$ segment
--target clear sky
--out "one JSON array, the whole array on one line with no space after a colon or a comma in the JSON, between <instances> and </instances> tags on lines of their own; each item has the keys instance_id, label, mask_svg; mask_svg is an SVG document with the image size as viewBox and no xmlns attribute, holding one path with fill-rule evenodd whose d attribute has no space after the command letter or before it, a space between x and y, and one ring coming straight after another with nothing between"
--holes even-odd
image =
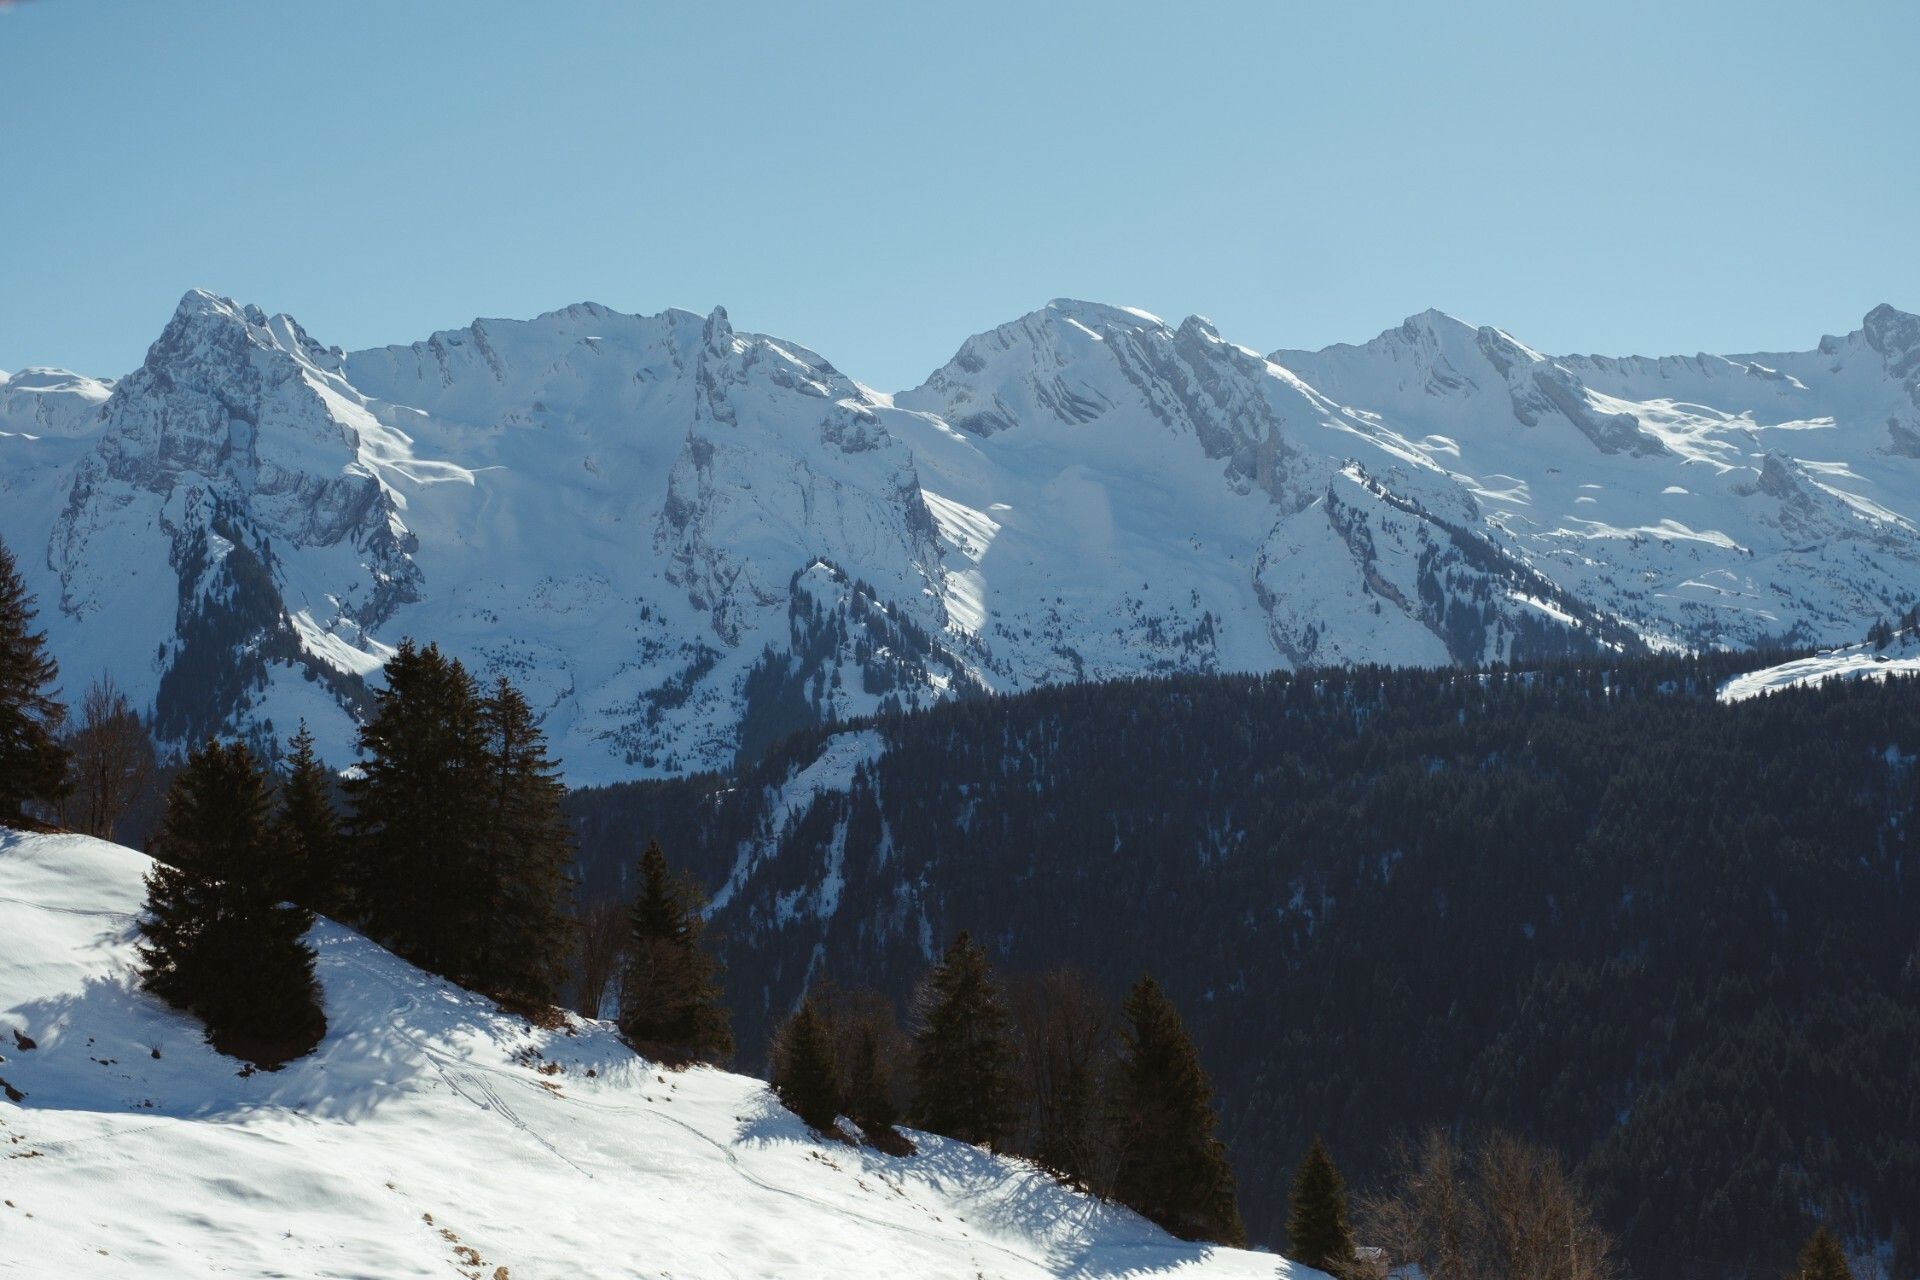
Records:
<instances>
[{"instance_id":1,"label":"clear sky","mask_svg":"<svg viewBox=\"0 0 1920 1280\"><path fill-rule=\"evenodd\" d=\"M135 367L184 290L198 285L297 316L321 341L351 347L415 339L481 315L525 316L587 298L632 312L727 305L737 325L805 343L863 381L889 390L917 383L967 336L1063 295L1211 316L1230 339L1261 349L1363 339L1430 305L1504 328L1542 350L1654 353L1804 348L1883 301L1920 311L1920 2L1710 3L1239 2L639 3L339 0L329 4L26 0L0 11L0 369L50 363L112 375Z\"/></svg>"}]
</instances>

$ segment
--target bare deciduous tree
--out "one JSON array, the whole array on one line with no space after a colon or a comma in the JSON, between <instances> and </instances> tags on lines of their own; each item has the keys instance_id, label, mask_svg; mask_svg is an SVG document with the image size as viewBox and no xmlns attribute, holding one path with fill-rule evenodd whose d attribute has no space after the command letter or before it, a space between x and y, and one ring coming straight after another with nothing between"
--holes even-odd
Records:
<instances>
[{"instance_id":1,"label":"bare deciduous tree","mask_svg":"<svg viewBox=\"0 0 1920 1280\"><path fill-rule=\"evenodd\" d=\"M577 935L575 1007L582 1016L599 1018L605 1006L609 988L622 969L628 928L628 905L616 899L600 901L586 907L580 914Z\"/></svg>"},{"instance_id":2,"label":"bare deciduous tree","mask_svg":"<svg viewBox=\"0 0 1920 1280\"><path fill-rule=\"evenodd\" d=\"M829 1026L839 1070L843 1106L870 1143L893 1154L911 1153L911 1145L893 1129L906 1107L905 1073L899 1068L909 1060L912 1044L899 1025L892 1002L874 989L842 989L823 983L817 995Z\"/></svg>"},{"instance_id":3,"label":"bare deciduous tree","mask_svg":"<svg viewBox=\"0 0 1920 1280\"><path fill-rule=\"evenodd\" d=\"M1489 1136L1478 1153L1477 1166L1495 1262L1510 1280L1612 1280L1615 1270L1611 1257L1612 1245L1556 1153L1527 1143L1512 1134L1497 1132Z\"/></svg>"},{"instance_id":4,"label":"bare deciduous tree","mask_svg":"<svg viewBox=\"0 0 1920 1280\"><path fill-rule=\"evenodd\" d=\"M110 677L104 674L87 688L80 702L78 717L65 742L70 754L71 793L61 803L61 821L68 827L104 839L112 839L119 820L152 779L156 758L151 738L135 709Z\"/></svg>"},{"instance_id":5,"label":"bare deciduous tree","mask_svg":"<svg viewBox=\"0 0 1920 1280\"><path fill-rule=\"evenodd\" d=\"M1404 1274L1415 1268L1428 1280L1614 1280L1618 1274L1613 1244L1557 1155L1508 1133L1494 1132L1469 1156L1450 1135L1436 1128L1399 1152L1393 1175L1384 1189L1362 1199L1358 1215L1361 1239L1385 1250L1394 1273Z\"/></svg>"},{"instance_id":6,"label":"bare deciduous tree","mask_svg":"<svg viewBox=\"0 0 1920 1280\"><path fill-rule=\"evenodd\" d=\"M1067 1177L1103 1194L1111 1191L1119 1152L1103 1102L1117 1047L1113 1012L1083 973L1063 966L1014 984L1009 994L1025 1088L1024 1145L1037 1160Z\"/></svg>"},{"instance_id":7,"label":"bare deciduous tree","mask_svg":"<svg viewBox=\"0 0 1920 1280\"><path fill-rule=\"evenodd\" d=\"M1464 1152L1449 1134L1436 1127L1425 1132L1416 1143L1403 1144L1396 1153L1392 1178L1386 1189L1361 1198L1357 1211L1358 1235L1367 1243L1384 1249L1396 1267L1415 1266L1430 1280L1469 1280L1479 1253L1480 1212L1470 1184Z\"/></svg>"}]
</instances>

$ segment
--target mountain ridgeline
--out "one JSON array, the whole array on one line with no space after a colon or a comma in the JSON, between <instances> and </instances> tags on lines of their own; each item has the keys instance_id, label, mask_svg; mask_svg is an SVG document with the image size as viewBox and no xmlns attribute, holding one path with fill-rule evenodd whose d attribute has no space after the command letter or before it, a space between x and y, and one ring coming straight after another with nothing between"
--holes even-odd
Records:
<instances>
[{"instance_id":1,"label":"mountain ridgeline","mask_svg":"<svg viewBox=\"0 0 1920 1280\"><path fill-rule=\"evenodd\" d=\"M1614 652L1843 642L1910 605L1920 576L1920 319L1886 306L1803 352L1649 359L1543 355L1503 331L1427 311L1361 345L1257 355L1195 316L1174 325L1129 308L1063 299L969 339L919 386L892 395L867 387L800 343L735 329L724 310L631 315L584 302L525 321L483 319L412 344L350 352L319 342L291 318L195 290L184 297L137 370L110 381L43 369L0 377L0 537L16 554L58 660L72 673L110 672L171 749L237 735L261 750L306 719L323 759L346 759L379 671L407 635L434 641L488 686L503 675L522 688L576 785L733 767L788 731L846 718L1070 681L1371 663L1465 667Z\"/></svg>"},{"instance_id":2,"label":"mountain ridgeline","mask_svg":"<svg viewBox=\"0 0 1920 1280\"><path fill-rule=\"evenodd\" d=\"M872 986L900 1001L946 939L966 927L1013 973L1070 963L1115 995L1149 969L1183 1010L1215 1084L1250 1238L1283 1245L1287 1177L1316 1133L1362 1187L1384 1176L1391 1144L1430 1125L1513 1129L1568 1153L1641 1277L1779 1275L1816 1220L1857 1243L1912 1237L1920 1179L1920 774L1920 681L1853 682L1726 704L1716 691L1758 657L1722 655L1561 664L1489 674L1363 668L1265 676L1181 676L1052 688L791 737L737 778L691 777L576 792L569 801L589 896L622 896L636 841L655 835L707 880L744 1061L814 983Z\"/></svg>"}]
</instances>

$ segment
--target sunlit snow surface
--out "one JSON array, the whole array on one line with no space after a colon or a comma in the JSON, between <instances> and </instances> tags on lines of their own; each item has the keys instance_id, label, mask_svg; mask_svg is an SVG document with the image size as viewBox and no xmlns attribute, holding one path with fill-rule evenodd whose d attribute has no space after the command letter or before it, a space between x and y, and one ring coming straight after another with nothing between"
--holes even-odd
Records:
<instances>
[{"instance_id":1,"label":"sunlit snow surface","mask_svg":"<svg viewBox=\"0 0 1920 1280\"><path fill-rule=\"evenodd\" d=\"M322 920L312 934L331 1027L318 1053L279 1072L245 1074L203 1045L195 1024L140 993L130 977L132 932L147 858L98 840L0 832L0 1077L25 1097L0 1107L0 1275L31 1277L509 1277L955 1277L1319 1277L1267 1255L1179 1243L1131 1214L1069 1192L1025 1164L917 1133L921 1154L901 1160L812 1137L753 1079L703 1068L670 1074L631 1054L602 1022L545 1033L414 969L351 931Z\"/></svg>"},{"instance_id":2,"label":"sunlit snow surface","mask_svg":"<svg viewBox=\"0 0 1920 1280\"><path fill-rule=\"evenodd\" d=\"M330 763L352 759L354 677L370 680L403 636L435 641L481 674L519 683L577 785L732 767L753 668L779 668L824 720L871 715L890 697L920 707L965 689L1011 692L1060 681L1349 663L1480 665L1636 637L1654 649L1845 644L1920 595L1920 318L1879 306L1852 332L1797 353L1647 358L1543 355L1505 332L1429 310L1361 344L1258 355L1194 316L1173 326L1136 309L1063 299L971 338L920 386L891 395L867 388L797 342L734 329L724 310L634 316L583 303L523 321L483 320L406 345L350 353L322 346L290 319L196 290L184 298L141 369L113 382L30 369L0 380L0 536L15 552L70 683L110 671L138 706L192 705L241 654L263 654L223 723L165 727L172 747L207 729L286 734L304 716ZM216 525L246 540L267 564L263 623L239 640L191 616L233 617L220 568L238 548ZM855 589L941 652L902 664L903 630L867 629L847 605Z\"/></svg>"},{"instance_id":3,"label":"sunlit snow surface","mask_svg":"<svg viewBox=\"0 0 1920 1280\"><path fill-rule=\"evenodd\" d=\"M1920 675L1920 654L1911 638L1883 650L1866 644L1833 650L1733 677L1721 686L1718 696L1722 702L1732 703L1791 688L1816 686L1829 680L1883 680L1890 677Z\"/></svg>"}]
</instances>

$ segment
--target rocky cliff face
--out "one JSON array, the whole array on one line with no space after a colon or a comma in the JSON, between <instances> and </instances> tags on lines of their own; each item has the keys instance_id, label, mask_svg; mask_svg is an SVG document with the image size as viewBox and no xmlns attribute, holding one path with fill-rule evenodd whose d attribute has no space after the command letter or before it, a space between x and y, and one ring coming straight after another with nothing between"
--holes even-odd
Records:
<instances>
[{"instance_id":1,"label":"rocky cliff face","mask_svg":"<svg viewBox=\"0 0 1920 1280\"><path fill-rule=\"evenodd\" d=\"M1064 299L970 340L921 386L893 397L867 389L798 344L735 330L724 311L633 316L585 303L525 321L481 321L410 345L350 353L320 345L293 321L197 291L186 296L139 369L114 383L36 369L0 381L0 533L23 561L72 684L109 669L175 742L213 731L283 736L307 718L331 757L345 761L365 686L403 635L436 640L486 674L508 674L528 689L577 782L723 766L800 724L994 690L1167 670L1252 670L1320 662L1483 663L1607 649L1849 639L1920 592L1920 320L1885 307L1810 352L1731 357L1547 358L1509 335L1428 311L1362 345L1259 356L1195 317L1173 326L1138 311Z\"/></svg>"}]
</instances>

